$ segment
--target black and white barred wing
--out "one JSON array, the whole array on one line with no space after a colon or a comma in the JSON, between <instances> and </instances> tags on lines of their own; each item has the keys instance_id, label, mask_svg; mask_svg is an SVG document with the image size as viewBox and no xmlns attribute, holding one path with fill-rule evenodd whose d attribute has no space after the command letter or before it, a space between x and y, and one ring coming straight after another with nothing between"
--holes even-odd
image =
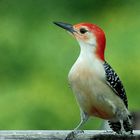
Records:
<instances>
[{"instance_id":1,"label":"black and white barred wing","mask_svg":"<svg viewBox=\"0 0 140 140\"><path fill-rule=\"evenodd\" d=\"M112 89L113 91L114 89L114 93L120 97L123 101L127 109L128 107L128 105L126 93L121 81L120 80L116 73L115 72L107 62L105 62L104 65L104 67L106 75L106 79L107 83ZM128 118L125 120L123 120L123 128L124 128L126 132L130 132L130 134L133 134L132 130L133 132L131 121L131 115L128 115ZM119 134L123 133L121 131L122 125L120 121L115 122L109 121L108 121L110 126L112 129L114 131Z\"/></svg>"},{"instance_id":2,"label":"black and white barred wing","mask_svg":"<svg viewBox=\"0 0 140 140\"><path fill-rule=\"evenodd\" d=\"M128 108L128 103L126 93L121 81L120 80L118 76L115 72L107 62L104 63L104 68L105 70L107 83L112 89L113 91L114 89L115 94L119 96L123 101L126 107Z\"/></svg>"}]
</instances>

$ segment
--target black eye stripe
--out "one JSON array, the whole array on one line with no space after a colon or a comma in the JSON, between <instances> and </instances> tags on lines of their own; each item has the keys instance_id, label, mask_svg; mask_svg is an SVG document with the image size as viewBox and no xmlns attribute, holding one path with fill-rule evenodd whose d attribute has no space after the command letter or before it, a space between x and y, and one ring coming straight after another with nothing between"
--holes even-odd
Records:
<instances>
[{"instance_id":1,"label":"black eye stripe","mask_svg":"<svg viewBox=\"0 0 140 140\"><path fill-rule=\"evenodd\" d=\"M84 28L81 28L80 31L81 34L83 34L87 32L88 31Z\"/></svg>"}]
</instances>

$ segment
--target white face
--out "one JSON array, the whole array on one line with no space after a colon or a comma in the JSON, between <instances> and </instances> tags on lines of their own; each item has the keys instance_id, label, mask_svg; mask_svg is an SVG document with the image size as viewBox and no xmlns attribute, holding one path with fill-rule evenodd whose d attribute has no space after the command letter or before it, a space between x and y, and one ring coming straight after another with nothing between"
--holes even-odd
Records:
<instances>
[{"instance_id":1,"label":"white face","mask_svg":"<svg viewBox=\"0 0 140 140\"><path fill-rule=\"evenodd\" d=\"M87 27L83 26L80 27L76 28L78 27L74 27L74 30L77 31L73 33L79 43L86 44L84 45L88 46L86 45L96 47L96 38L94 34L92 33L94 32L89 31L89 29Z\"/></svg>"}]
</instances>

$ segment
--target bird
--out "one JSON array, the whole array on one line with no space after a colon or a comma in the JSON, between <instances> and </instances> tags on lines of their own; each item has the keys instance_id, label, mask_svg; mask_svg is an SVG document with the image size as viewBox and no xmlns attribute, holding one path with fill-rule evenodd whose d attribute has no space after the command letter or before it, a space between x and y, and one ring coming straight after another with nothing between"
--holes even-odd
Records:
<instances>
[{"instance_id":1,"label":"bird","mask_svg":"<svg viewBox=\"0 0 140 140\"><path fill-rule=\"evenodd\" d=\"M123 133L133 134L132 122L132 118L130 113L128 109L128 102L126 92L124 87L118 75L108 63L105 59L106 38L103 30L98 25L90 23L79 23L74 25L62 22L53 22L58 26L64 29L70 33L76 39L80 46L80 51L79 55L77 59L70 70L68 76L69 83L73 91L80 109L81 118L80 122L74 130L69 136L72 135L79 130L82 125L91 117L97 117L102 119L107 120L112 130L118 134L125 134Z\"/></svg>"}]
</instances>

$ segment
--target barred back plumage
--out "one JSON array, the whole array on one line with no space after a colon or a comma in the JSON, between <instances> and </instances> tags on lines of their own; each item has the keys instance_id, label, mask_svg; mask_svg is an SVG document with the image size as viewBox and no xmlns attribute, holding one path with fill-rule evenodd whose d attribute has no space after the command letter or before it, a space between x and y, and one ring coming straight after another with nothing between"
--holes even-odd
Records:
<instances>
[{"instance_id":1,"label":"barred back plumage","mask_svg":"<svg viewBox=\"0 0 140 140\"><path fill-rule=\"evenodd\" d=\"M127 109L128 107L128 102L125 90L121 81L117 74L115 72L109 64L105 61L104 66L106 77L107 83L112 89L113 91L114 89L114 93L121 98L124 103ZM124 129L126 132L130 131L132 133L131 117L129 114L128 117L126 120L123 120L123 124L122 124ZM117 133L121 133L121 122L119 121L116 122L108 121L110 126L114 132L115 131Z\"/></svg>"}]
</instances>

